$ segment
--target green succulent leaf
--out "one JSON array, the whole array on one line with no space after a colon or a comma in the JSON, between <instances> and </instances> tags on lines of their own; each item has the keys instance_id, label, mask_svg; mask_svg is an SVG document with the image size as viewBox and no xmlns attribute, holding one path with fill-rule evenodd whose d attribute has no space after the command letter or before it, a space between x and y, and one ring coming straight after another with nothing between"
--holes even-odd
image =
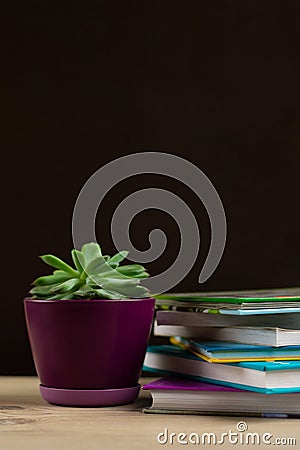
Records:
<instances>
[{"instance_id":1,"label":"green succulent leaf","mask_svg":"<svg viewBox=\"0 0 300 450\"><path fill-rule=\"evenodd\" d=\"M120 252L116 254L112 257L111 256L110 261L109 259L110 264L119 264L121 262L128 256L129 252L127 251L120 251Z\"/></svg>"},{"instance_id":2,"label":"green succulent leaf","mask_svg":"<svg viewBox=\"0 0 300 450\"><path fill-rule=\"evenodd\" d=\"M111 291L116 292L123 295L127 297L138 298L149 296L149 292L147 288L139 284L139 280L135 279L127 279L107 278L102 282L101 287Z\"/></svg>"},{"instance_id":3,"label":"green succulent leaf","mask_svg":"<svg viewBox=\"0 0 300 450\"><path fill-rule=\"evenodd\" d=\"M87 264L88 264L92 261L97 258L102 257L102 254L100 246L96 243L87 243L82 246L81 251L83 254L86 260Z\"/></svg>"},{"instance_id":4,"label":"green succulent leaf","mask_svg":"<svg viewBox=\"0 0 300 450\"><path fill-rule=\"evenodd\" d=\"M114 269L113 269L106 272L103 272L97 275L93 275L91 276L87 279L87 284L91 285L95 284L97 285L101 285L106 279L111 278L127 280L132 280L129 277L121 273L120 273Z\"/></svg>"},{"instance_id":5,"label":"green succulent leaf","mask_svg":"<svg viewBox=\"0 0 300 450\"><path fill-rule=\"evenodd\" d=\"M44 286L37 286L31 289L30 292L32 294L44 296L51 295L53 291L50 290L59 285L62 283L59 283L61 282L53 284Z\"/></svg>"},{"instance_id":6,"label":"green succulent leaf","mask_svg":"<svg viewBox=\"0 0 300 450\"><path fill-rule=\"evenodd\" d=\"M55 275L66 275L66 273L69 277L70 279L71 277L71 275L70 275L66 272L62 270L54 270L53 273Z\"/></svg>"},{"instance_id":7,"label":"green succulent leaf","mask_svg":"<svg viewBox=\"0 0 300 450\"><path fill-rule=\"evenodd\" d=\"M63 274L54 274L40 277L35 280L34 279L33 285L38 286L45 286L54 284L62 282L67 280L70 279L70 275L65 272L61 273Z\"/></svg>"},{"instance_id":8,"label":"green succulent leaf","mask_svg":"<svg viewBox=\"0 0 300 450\"><path fill-rule=\"evenodd\" d=\"M75 298L73 293L69 294L59 294L53 295L53 296L48 298L48 300L70 300L75 299Z\"/></svg>"},{"instance_id":9,"label":"green succulent leaf","mask_svg":"<svg viewBox=\"0 0 300 450\"><path fill-rule=\"evenodd\" d=\"M102 298L111 299L126 299L127 297L116 292L114 292L104 289L94 289L94 292L99 296Z\"/></svg>"},{"instance_id":10,"label":"green succulent leaf","mask_svg":"<svg viewBox=\"0 0 300 450\"><path fill-rule=\"evenodd\" d=\"M128 277L141 278L147 278L149 275L145 270L143 266L139 265L123 265L125 266L120 266L115 270L118 272Z\"/></svg>"},{"instance_id":11,"label":"green succulent leaf","mask_svg":"<svg viewBox=\"0 0 300 450\"><path fill-rule=\"evenodd\" d=\"M50 285L50 292L64 293L74 289L75 288L79 287L80 283L81 282L77 279L79 278L73 278L58 284L56 284L51 287Z\"/></svg>"},{"instance_id":12,"label":"green succulent leaf","mask_svg":"<svg viewBox=\"0 0 300 450\"><path fill-rule=\"evenodd\" d=\"M86 284L84 285L79 287L74 293L74 295L81 297L89 298L94 295L94 291L93 291L92 287Z\"/></svg>"},{"instance_id":13,"label":"green succulent leaf","mask_svg":"<svg viewBox=\"0 0 300 450\"><path fill-rule=\"evenodd\" d=\"M109 260L110 267L113 269L114 269L118 268L119 264L119 263L110 262Z\"/></svg>"},{"instance_id":14,"label":"green succulent leaf","mask_svg":"<svg viewBox=\"0 0 300 450\"><path fill-rule=\"evenodd\" d=\"M100 247L97 243L88 243L82 246L81 251L74 249L71 253L75 268L53 255L44 255L40 257L44 262L56 269L52 274L37 278L33 283L34 287L30 291L34 298L54 300L89 299L116 299L139 298L148 297L150 294L148 289L141 284L142 279L149 276L143 266L137 264L127 265L119 265L128 255L128 251L122 251L111 257L107 255L103 256Z\"/></svg>"},{"instance_id":15,"label":"green succulent leaf","mask_svg":"<svg viewBox=\"0 0 300 450\"><path fill-rule=\"evenodd\" d=\"M91 276L99 274L103 272L105 272L111 269L110 265L107 263L105 259L101 256L102 257L98 257L89 263L86 268L85 271L88 276Z\"/></svg>"},{"instance_id":16,"label":"green succulent leaf","mask_svg":"<svg viewBox=\"0 0 300 450\"><path fill-rule=\"evenodd\" d=\"M86 260L84 255L81 251L74 249L73 249L71 253L73 261L76 267L80 274L83 272L86 266Z\"/></svg>"},{"instance_id":17,"label":"green succulent leaf","mask_svg":"<svg viewBox=\"0 0 300 450\"><path fill-rule=\"evenodd\" d=\"M110 261L113 259L107 255L106 255L104 256L103 256L105 260L110 266L113 269L117 268L119 265L119 263L118 262Z\"/></svg>"},{"instance_id":18,"label":"green succulent leaf","mask_svg":"<svg viewBox=\"0 0 300 450\"><path fill-rule=\"evenodd\" d=\"M75 270L69 265L60 259L53 255L49 254L47 255L42 255L41 258L45 263L57 269L63 270L73 276L77 276L78 274L79 273Z\"/></svg>"}]
</instances>

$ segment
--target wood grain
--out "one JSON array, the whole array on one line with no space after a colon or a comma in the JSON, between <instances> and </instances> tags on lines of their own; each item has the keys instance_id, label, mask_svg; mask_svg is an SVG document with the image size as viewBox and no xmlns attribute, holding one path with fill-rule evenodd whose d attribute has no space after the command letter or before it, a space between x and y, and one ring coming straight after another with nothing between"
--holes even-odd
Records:
<instances>
[{"instance_id":1,"label":"wood grain","mask_svg":"<svg viewBox=\"0 0 300 450\"><path fill-rule=\"evenodd\" d=\"M220 435L231 430L236 431L236 423L243 418L145 414L140 410L151 403L148 391L142 391L138 399L134 404L115 407L91 408L80 408L60 407L48 404L40 396L38 386L38 379L34 377L0 377L0 450L95 450L103 449L107 450L130 449L187 448L201 448L219 447L224 449L235 448L251 448L251 446L226 444L217 446L190 445L183 445L178 443L162 445L157 442L157 435L166 428L171 432L188 434L194 432L200 434L206 432L213 432ZM296 419L261 419L248 418L244 419L248 426L248 431L262 434L267 432L272 433L275 437L294 437L297 441L296 446L285 446L285 448L300 448L300 422ZM275 445L259 445L260 449L275 447ZM144 379L140 381L149 383L150 379Z\"/></svg>"}]
</instances>

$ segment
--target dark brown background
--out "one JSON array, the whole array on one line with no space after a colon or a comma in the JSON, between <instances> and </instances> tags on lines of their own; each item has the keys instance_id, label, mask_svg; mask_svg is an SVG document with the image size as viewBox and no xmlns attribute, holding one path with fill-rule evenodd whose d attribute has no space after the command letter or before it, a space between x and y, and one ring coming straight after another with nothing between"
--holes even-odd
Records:
<instances>
[{"instance_id":1,"label":"dark brown background","mask_svg":"<svg viewBox=\"0 0 300 450\"><path fill-rule=\"evenodd\" d=\"M37 256L49 251L67 259L71 247L71 216L75 200L83 184L99 167L118 156L141 151L164 151L183 156L200 167L211 179L223 199L228 221L228 240L222 261L215 273L201 289L225 289L299 285L300 224L299 207L300 119L299 115L300 41L298 2L247 2L232 1L210 2L138 2L138 6L124 2L73 3L73 7L61 6L57 9L51 2L35 2L4 11L1 17L1 89L2 184L1 208L2 242L1 325L0 374L33 373L33 367L24 324L22 301L33 279L47 270ZM172 190L188 203L197 217L202 235L202 245L198 263L176 290L198 290L197 277L206 255L209 242L209 225L205 210L189 189L177 182L158 176L141 176L118 185L106 198L98 215L97 226L98 239L106 252L114 251L109 232L110 217L119 201L138 188L156 186ZM178 230L174 222L163 213L148 211L137 217L132 226L133 241L141 249L146 248L148 232L154 227L161 226L166 232L172 245L160 259L147 267L154 274L160 272L174 261L179 243Z\"/></svg>"}]
</instances>

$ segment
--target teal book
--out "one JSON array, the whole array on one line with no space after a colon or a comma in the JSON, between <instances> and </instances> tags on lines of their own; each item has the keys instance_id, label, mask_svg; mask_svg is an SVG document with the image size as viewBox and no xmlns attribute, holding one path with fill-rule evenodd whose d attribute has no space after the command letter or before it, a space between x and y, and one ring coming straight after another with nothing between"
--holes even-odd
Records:
<instances>
[{"instance_id":1,"label":"teal book","mask_svg":"<svg viewBox=\"0 0 300 450\"><path fill-rule=\"evenodd\" d=\"M169 339L173 344L185 349L202 358L209 362L221 363L226 362L255 361L259 361L294 360L300 360L300 345L294 345L277 348L276 347L227 342L217 341L210 341L189 339L178 336L174 336Z\"/></svg>"},{"instance_id":2,"label":"teal book","mask_svg":"<svg viewBox=\"0 0 300 450\"><path fill-rule=\"evenodd\" d=\"M161 346L149 346L145 358L143 370L157 373L163 375L174 375L208 382L266 394L296 392L300 392L300 361L270 361L227 363L211 363L185 350L173 345L163 345Z\"/></svg>"}]
</instances>

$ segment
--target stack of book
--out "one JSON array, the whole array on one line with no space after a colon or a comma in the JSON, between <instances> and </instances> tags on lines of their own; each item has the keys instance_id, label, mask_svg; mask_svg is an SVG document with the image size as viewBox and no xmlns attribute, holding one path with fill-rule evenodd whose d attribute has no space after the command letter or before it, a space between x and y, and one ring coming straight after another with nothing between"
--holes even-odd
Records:
<instances>
[{"instance_id":1,"label":"stack of book","mask_svg":"<svg viewBox=\"0 0 300 450\"><path fill-rule=\"evenodd\" d=\"M275 416L300 416L300 289L290 289L285 291L252 291L192 294L174 294L158 296L154 331L155 335L170 336L170 344L148 347L143 370L157 373L165 377L143 387L150 390L153 398L153 405L144 412L163 412Z\"/></svg>"}]
</instances>

